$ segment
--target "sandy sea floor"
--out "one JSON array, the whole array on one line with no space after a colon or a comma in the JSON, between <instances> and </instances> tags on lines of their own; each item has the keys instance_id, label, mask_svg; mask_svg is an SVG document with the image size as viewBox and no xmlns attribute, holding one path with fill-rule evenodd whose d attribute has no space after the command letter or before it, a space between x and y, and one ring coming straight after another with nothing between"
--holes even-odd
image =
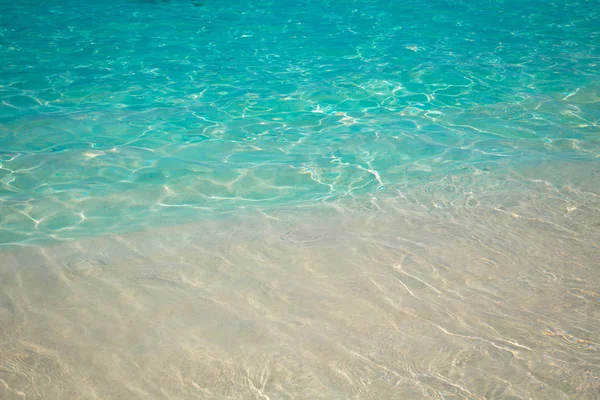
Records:
<instances>
[{"instance_id":1,"label":"sandy sea floor","mask_svg":"<svg viewBox=\"0 0 600 400\"><path fill-rule=\"evenodd\" d=\"M589 399L600 398L600 221L597 171L586 169L578 182L573 168L519 173L519 185L507 178L486 188L482 177L469 177L407 189L393 198L236 213L187 224L74 240L52 246L29 246L1 252L0 274L0 399L317 399ZM559 182L561 172L565 177L563 185L544 180L546 175Z\"/></svg>"}]
</instances>

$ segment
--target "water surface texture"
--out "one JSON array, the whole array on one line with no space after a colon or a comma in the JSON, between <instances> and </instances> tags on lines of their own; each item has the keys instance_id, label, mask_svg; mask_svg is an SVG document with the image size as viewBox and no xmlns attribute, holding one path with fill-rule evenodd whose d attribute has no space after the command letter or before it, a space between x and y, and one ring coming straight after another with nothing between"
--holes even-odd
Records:
<instances>
[{"instance_id":1,"label":"water surface texture","mask_svg":"<svg viewBox=\"0 0 600 400\"><path fill-rule=\"evenodd\" d=\"M371 195L394 196L399 185L430 180L432 176L486 171L550 162L597 162L600 154L599 134L600 14L598 2L494 2L274 1L243 2L137 1L110 2L50 1L2 2L0 36L1 164L2 200L1 243L9 243L110 231L155 219L167 221L184 208L227 211L239 207L305 203Z\"/></svg>"},{"instance_id":2,"label":"water surface texture","mask_svg":"<svg viewBox=\"0 0 600 400\"><path fill-rule=\"evenodd\" d=\"M0 398L88 399L181 398L281 399L285 398L600 399L600 3L596 1L435 1L324 0L320 1L96 0L0 1Z\"/></svg>"}]
</instances>

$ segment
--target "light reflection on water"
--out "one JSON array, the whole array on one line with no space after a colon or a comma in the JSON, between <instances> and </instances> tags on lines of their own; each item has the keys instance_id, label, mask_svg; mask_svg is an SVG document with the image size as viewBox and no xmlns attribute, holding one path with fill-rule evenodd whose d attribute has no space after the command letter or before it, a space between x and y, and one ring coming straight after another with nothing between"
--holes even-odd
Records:
<instances>
[{"instance_id":1,"label":"light reflection on water","mask_svg":"<svg viewBox=\"0 0 600 400\"><path fill-rule=\"evenodd\" d=\"M162 1L78 2L69 0L0 2L0 397L57 399L128 398L220 399L351 398L587 399L600 398L600 248L600 175L597 7L591 2L467 2L299 1L218 2Z\"/></svg>"}]
</instances>

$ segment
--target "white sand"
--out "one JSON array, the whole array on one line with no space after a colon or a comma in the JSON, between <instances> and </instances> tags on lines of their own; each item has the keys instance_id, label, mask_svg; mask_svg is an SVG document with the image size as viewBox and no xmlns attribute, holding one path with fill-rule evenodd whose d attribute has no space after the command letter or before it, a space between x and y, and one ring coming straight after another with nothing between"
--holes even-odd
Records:
<instances>
[{"instance_id":1,"label":"white sand","mask_svg":"<svg viewBox=\"0 0 600 400\"><path fill-rule=\"evenodd\" d=\"M451 198L422 186L395 198L342 208L319 206L216 218L199 223L75 241L49 247L28 247L0 253L0 399L83 399L393 399L600 399L600 243L599 196L592 191L537 182L511 195L492 189L475 194L465 191Z\"/></svg>"}]
</instances>

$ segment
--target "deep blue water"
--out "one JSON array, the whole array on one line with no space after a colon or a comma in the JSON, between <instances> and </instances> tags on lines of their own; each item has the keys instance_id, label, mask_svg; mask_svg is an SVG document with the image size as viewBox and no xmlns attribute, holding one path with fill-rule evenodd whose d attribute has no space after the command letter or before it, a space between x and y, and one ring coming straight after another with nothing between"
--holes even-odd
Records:
<instances>
[{"instance_id":1,"label":"deep blue water","mask_svg":"<svg viewBox=\"0 0 600 400\"><path fill-rule=\"evenodd\" d=\"M600 150L600 8L598 1L312 1L241 1L215 2L207 0L140 1L0 0L0 244L109 232L124 228L193 218L203 212L230 211L245 207L297 206L348 199L393 196L398 188L460 174L503 173L546 163L575 163L597 167Z\"/></svg>"}]
</instances>

